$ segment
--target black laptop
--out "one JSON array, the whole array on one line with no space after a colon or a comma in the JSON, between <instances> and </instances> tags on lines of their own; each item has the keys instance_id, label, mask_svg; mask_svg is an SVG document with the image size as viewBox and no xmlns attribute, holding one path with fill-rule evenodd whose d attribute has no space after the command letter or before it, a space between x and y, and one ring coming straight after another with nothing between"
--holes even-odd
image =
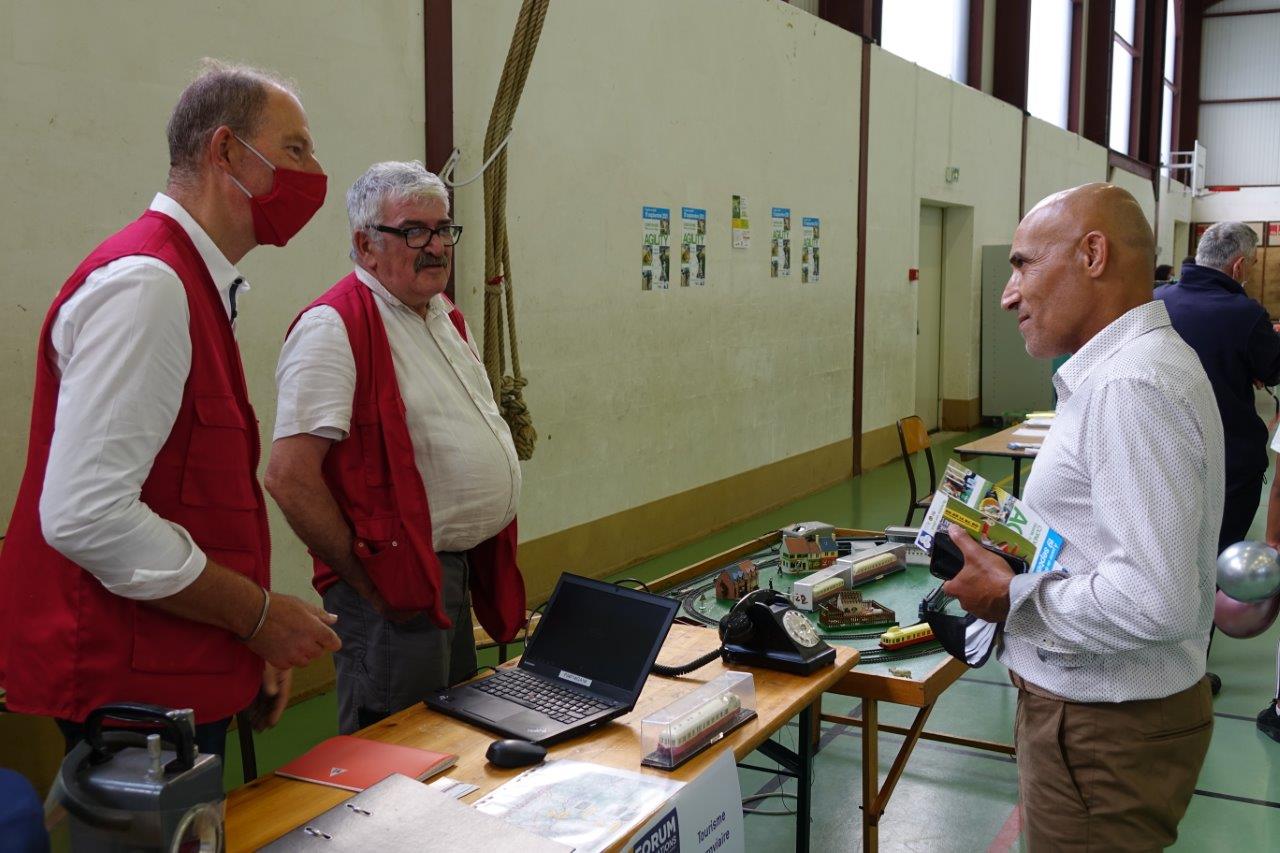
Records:
<instances>
[{"instance_id":1,"label":"black laptop","mask_svg":"<svg viewBox=\"0 0 1280 853\"><path fill-rule=\"evenodd\" d=\"M424 700L427 707L501 734L547 745L573 737L632 710L677 612L679 601L566 573L561 576L518 666L467 684L434 692Z\"/></svg>"}]
</instances>

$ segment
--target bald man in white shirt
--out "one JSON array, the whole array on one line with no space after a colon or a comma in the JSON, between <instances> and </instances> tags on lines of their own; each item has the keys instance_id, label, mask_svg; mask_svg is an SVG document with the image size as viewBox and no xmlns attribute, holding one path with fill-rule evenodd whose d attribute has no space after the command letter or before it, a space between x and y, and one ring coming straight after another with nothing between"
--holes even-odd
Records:
<instances>
[{"instance_id":1,"label":"bald man in white shirt","mask_svg":"<svg viewBox=\"0 0 1280 853\"><path fill-rule=\"evenodd\" d=\"M1065 540L1056 571L1013 576L1006 563L952 528L966 565L943 589L979 618L1005 623L1000 655L1020 693L1015 731L1023 824L1031 850L1151 850L1172 845L1209 745L1213 720L1205 657L1214 604L1216 547L1224 493L1223 429L1211 386L1198 358L1174 331L1163 303L1152 300L1154 237L1137 202L1123 188L1091 183L1044 199L1018 225L1011 252L1012 273L1001 303L1015 313L1029 354L1042 359L1072 353L1054 376L1058 412L1023 496Z\"/></svg>"}]
</instances>

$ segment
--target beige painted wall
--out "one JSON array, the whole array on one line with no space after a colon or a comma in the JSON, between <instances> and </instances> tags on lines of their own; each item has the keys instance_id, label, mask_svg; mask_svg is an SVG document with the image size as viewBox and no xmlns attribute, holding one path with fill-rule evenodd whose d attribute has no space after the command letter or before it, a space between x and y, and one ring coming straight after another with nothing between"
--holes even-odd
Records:
<instances>
[{"instance_id":1,"label":"beige painted wall","mask_svg":"<svg viewBox=\"0 0 1280 853\"><path fill-rule=\"evenodd\" d=\"M1199 198L1194 199L1192 220L1199 222L1215 222L1231 220L1246 221L1269 221L1280 220L1280 187L1244 187L1237 191L1211 192Z\"/></svg>"},{"instance_id":2,"label":"beige painted wall","mask_svg":"<svg viewBox=\"0 0 1280 853\"><path fill-rule=\"evenodd\" d=\"M1086 183L1107 180L1107 149L1032 116L1028 120L1027 140L1026 176L1023 208L1026 212L1047 195Z\"/></svg>"},{"instance_id":3,"label":"beige painted wall","mask_svg":"<svg viewBox=\"0 0 1280 853\"><path fill-rule=\"evenodd\" d=\"M253 287L242 299L238 333L252 397L266 437L274 422L274 369L282 336L292 318L311 299L349 270L344 193L355 177L375 159L420 157L423 143L422 6L391 1L263 3L231 0L209 5L143 0L126 4L53 4L30 0L2 0L0 7L0 109L6 129L0 137L0 161L5 164L6 191L0 195L0 252L9 264L1 297L4 408L0 408L0 514L7 523L25 460L35 349L40 325L54 293L92 246L139 214L163 186L168 163L164 127L174 102L203 55L267 65L298 82L321 159L331 176L326 206L288 248L257 248L238 265ZM275 586L295 594L310 590L310 560L272 506Z\"/></svg>"},{"instance_id":4,"label":"beige painted wall","mask_svg":"<svg viewBox=\"0 0 1280 853\"><path fill-rule=\"evenodd\" d=\"M1169 264L1177 270L1187 252L1185 241L1179 246L1174 234L1174 222L1189 223L1192 219L1192 212L1195 200L1191 191L1187 186L1162 175L1158 180L1160 194L1158 206L1158 226L1156 232L1157 252L1158 256L1157 264Z\"/></svg>"},{"instance_id":5,"label":"beige painted wall","mask_svg":"<svg viewBox=\"0 0 1280 853\"><path fill-rule=\"evenodd\" d=\"M917 264L919 203L973 207L970 247L948 246L948 276L944 286L941 397L966 401L979 395L979 296L980 246L990 243L1008 242L1017 223L1021 132L1020 112L967 86L956 84L878 48L873 48L871 71L871 136L869 142L868 193L864 430L868 432L891 424L915 408L915 294L907 270ZM956 253L964 249L966 274L953 275ZM960 168L960 181L946 184L945 171L949 165Z\"/></svg>"},{"instance_id":6,"label":"beige painted wall","mask_svg":"<svg viewBox=\"0 0 1280 853\"><path fill-rule=\"evenodd\" d=\"M510 146L508 210L526 398L540 436L535 456L523 465L522 540L532 539L848 438L852 404L853 308L860 41L844 32L777 0L623 3L561 0L551 6L518 113ZM519 2L506 0L454 6L455 142L464 152L458 174L469 177L480 165L485 128ZM674 247L679 242L681 205L708 209L707 287L644 292L640 289L641 206L670 207ZM803 216L821 217L822 282L802 286L795 249L791 279L769 278L769 207L791 207L794 240ZM483 232L481 183L457 191L457 218L468 231L459 248L457 284L460 305L478 328L482 312ZM751 249L731 251L729 212L732 193L746 194L751 208Z\"/></svg>"}]
</instances>

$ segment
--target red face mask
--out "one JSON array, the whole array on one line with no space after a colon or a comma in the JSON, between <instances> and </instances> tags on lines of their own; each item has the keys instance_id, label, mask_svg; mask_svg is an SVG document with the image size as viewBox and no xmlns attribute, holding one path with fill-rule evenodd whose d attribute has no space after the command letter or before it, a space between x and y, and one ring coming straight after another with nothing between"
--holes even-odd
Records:
<instances>
[{"instance_id":1,"label":"red face mask","mask_svg":"<svg viewBox=\"0 0 1280 853\"><path fill-rule=\"evenodd\" d=\"M259 244L283 246L310 220L323 204L327 188L327 175L276 167L251 145L236 136L238 140L274 171L272 189L265 195L254 196L234 176L230 177L249 198L255 238Z\"/></svg>"}]
</instances>

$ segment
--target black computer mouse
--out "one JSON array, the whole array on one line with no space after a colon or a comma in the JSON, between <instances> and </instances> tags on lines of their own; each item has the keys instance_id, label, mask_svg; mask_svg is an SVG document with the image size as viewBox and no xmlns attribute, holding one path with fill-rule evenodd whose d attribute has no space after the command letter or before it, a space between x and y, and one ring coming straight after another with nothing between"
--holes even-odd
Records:
<instances>
[{"instance_id":1,"label":"black computer mouse","mask_svg":"<svg viewBox=\"0 0 1280 853\"><path fill-rule=\"evenodd\" d=\"M506 739L492 742L485 755L488 761L498 767L507 768L521 767L540 763L544 760L547 753L546 747L526 741L517 739Z\"/></svg>"}]
</instances>

